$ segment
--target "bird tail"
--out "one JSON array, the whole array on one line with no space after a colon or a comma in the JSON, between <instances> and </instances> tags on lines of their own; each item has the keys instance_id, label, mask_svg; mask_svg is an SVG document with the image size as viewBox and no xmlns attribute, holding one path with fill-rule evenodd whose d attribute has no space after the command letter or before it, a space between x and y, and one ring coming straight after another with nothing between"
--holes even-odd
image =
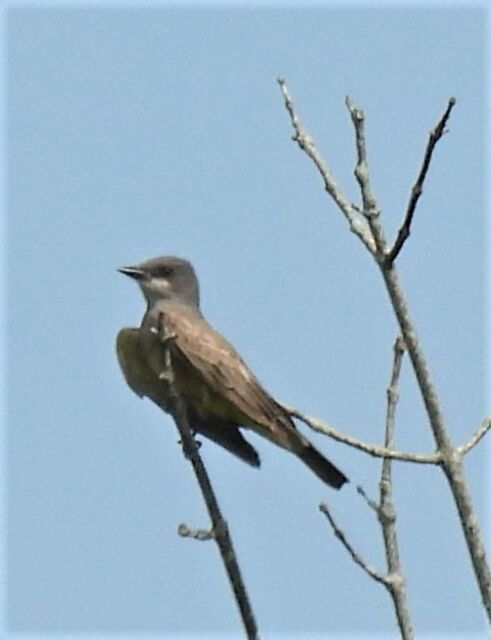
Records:
<instances>
[{"instance_id":1,"label":"bird tail","mask_svg":"<svg viewBox=\"0 0 491 640\"><path fill-rule=\"evenodd\" d=\"M344 483L348 482L348 478L328 460L311 444L307 443L301 450L297 452L298 457L322 480L329 485L337 489L341 488Z\"/></svg>"},{"instance_id":2,"label":"bird tail","mask_svg":"<svg viewBox=\"0 0 491 640\"><path fill-rule=\"evenodd\" d=\"M243 437L237 425L231 422L216 420L197 419L192 421L193 428L198 432L226 449L247 463L254 467L260 467L260 459L258 454L254 447Z\"/></svg>"},{"instance_id":3,"label":"bird tail","mask_svg":"<svg viewBox=\"0 0 491 640\"><path fill-rule=\"evenodd\" d=\"M274 434L275 438L271 438L271 430L263 434L280 446L290 451L300 458L309 469L323 481L330 486L337 489L341 488L349 479L317 450L307 438L297 430L296 426L285 408L279 405L283 412L277 417L276 426L281 428L276 428Z\"/></svg>"}]
</instances>

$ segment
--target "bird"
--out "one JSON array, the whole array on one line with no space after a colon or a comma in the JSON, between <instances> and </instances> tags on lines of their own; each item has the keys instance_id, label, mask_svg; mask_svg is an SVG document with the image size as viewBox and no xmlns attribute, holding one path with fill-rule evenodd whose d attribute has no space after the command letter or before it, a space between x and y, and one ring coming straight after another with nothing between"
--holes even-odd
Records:
<instances>
[{"instance_id":1,"label":"bird","mask_svg":"<svg viewBox=\"0 0 491 640\"><path fill-rule=\"evenodd\" d=\"M169 385L163 374L166 354L170 355L174 391L182 402L191 429L216 443L254 467L260 467L260 458L254 447L247 441L240 429L249 429L296 456L317 476L328 485L339 490L349 479L321 453L297 428L287 410L269 394L232 345L206 321L201 311L198 279L191 263L186 259L171 255L164 255L133 266L118 268L119 272L133 279L138 283L147 305L140 327L124 327L117 333L116 352L120 367L128 385L138 396L148 398L165 412L172 413ZM165 345L162 335L171 336Z\"/></svg>"}]
</instances>

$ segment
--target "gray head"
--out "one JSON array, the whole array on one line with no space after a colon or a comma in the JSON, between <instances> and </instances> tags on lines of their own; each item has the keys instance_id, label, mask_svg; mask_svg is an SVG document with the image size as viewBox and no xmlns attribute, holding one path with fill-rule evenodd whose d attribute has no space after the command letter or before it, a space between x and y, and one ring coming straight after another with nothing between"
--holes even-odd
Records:
<instances>
[{"instance_id":1,"label":"gray head","mask_svg":"<svg viewBox=\"0 0 491 640\"><path fill-rule=\"evenodd\" d=\"M138 283L149 306L163 300L175 301L195 307L199 307L199 285L194 269L190 262L175 256L161 256L146 261L135 266L119 268L118 271L135 279Z\"/></svg>"}]
</instances>

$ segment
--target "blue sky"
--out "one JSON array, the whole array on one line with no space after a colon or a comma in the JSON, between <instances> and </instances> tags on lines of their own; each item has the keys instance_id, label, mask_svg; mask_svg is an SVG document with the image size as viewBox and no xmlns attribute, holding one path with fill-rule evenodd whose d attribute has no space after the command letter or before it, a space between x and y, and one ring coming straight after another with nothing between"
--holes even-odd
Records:
<instances>
[{"instance_id":1,"label":"blue sky","mask_svg":"<svg viewBox=\"0 0 491 640\"><path fill-rule=\"evenodd\" d=\"M207 526L205 511L170 419L126 389L114 356L114 340L119 327L139 324L144 303L134 285L115 272L117 267L169 252L191 258L200 277L203 312L235 345L272 394L358 437L375 442L382 440L386 390L396 329L377 269L324 192L314 168L290 140L291 130L275 79L285 75L299 112L348 197L355 202L353 129L343 101L347 92L365 112L373 184L389 237L396 232L428 135L452 94L458 98L448 132L437 148L410 239L399 259L401 277L454 440L465 440L485 415L485 293L486 13L482 7L401 10L397 7L187 8L154 4L146 8L86 5L36 9L15 7L7 14L6 99L7 356L9 368L6 410L5 546L7 565L4 620L8 632L126 637L139 633L163 637L241 634L240 623L214 546L178 538L176 525ZM342 493L330 492L293 457L252 435L262 457L262 470L254 471L207 442L201 448L230 527L264 638L371 633L391 638L395 622L387 594L354 566L318 512L317 503L326 499L355 545L373 565L383 568L382 539L370 512L354 492L358 483L375 496L380 463L315 434L308 435L353 481ZM408 582L409 603L418 637L478 635L484 624L479 597L444 479L437 470L399 465L394 470L402 559ZM396 438L399 448L431 452L432 442L408 362L404 362ZM471 453L465 466L483 524L486 518L484 478L489 478L488 442Z\"/></svg>"}]
</instances>

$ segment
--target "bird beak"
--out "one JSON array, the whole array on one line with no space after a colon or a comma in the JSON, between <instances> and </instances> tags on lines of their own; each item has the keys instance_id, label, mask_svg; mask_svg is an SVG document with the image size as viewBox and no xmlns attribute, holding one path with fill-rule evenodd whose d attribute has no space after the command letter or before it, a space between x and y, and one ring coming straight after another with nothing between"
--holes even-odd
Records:
<instances>
[{"instance_id":1,"label":"bird beak","mask_svg":"<svg viewBox=\"0 0 491 640\"><path fill-rule=\"evenodd\" d=\"M138 281L146 279L147 275L145 271L138 267L124 267L116 269L121 273L130 277Z\"/></svg>"}]
</instances>

